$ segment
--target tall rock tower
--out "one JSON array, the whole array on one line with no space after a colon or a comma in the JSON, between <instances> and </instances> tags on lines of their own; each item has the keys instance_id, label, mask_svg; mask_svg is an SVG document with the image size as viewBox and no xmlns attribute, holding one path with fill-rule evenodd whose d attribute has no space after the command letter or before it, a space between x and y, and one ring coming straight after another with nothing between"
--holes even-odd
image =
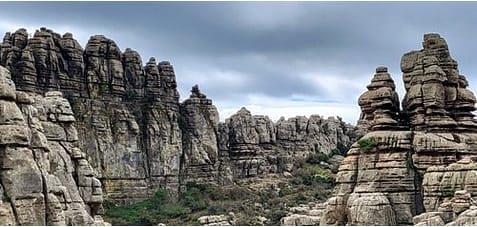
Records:
<instances>
[{"instance_id":1,"label":"tall rock tower","mask_svg":"<svg viewBox=\"0 0 477 227\"><path fill-rule=\"evenodd\" d=\"M402 102L402 110L399 109L397 97L392 80L385 72L384 67L379 67L366 92L360 96L359 102L362 112L359 122L359 127L369 130L367 134L351 146L347 156L341 164L337 178L336 196L330 199L324 215L321 220L321 224L332 225L404 225L412 224L415 216L425 212L431 212L415 218L415 223L445 224L450 222L471 205L458 199L465 197L475 198L477 194L477 184L473 178L477 166L473 161L477 160L477 135L476 128L477 122L472 113L475 109L476 98L468 88L468 83L463 75L459 74L457 62L451 58L446 41L437 34L425 34L423 42L423 50L407 52L402 58L401 65L406 93Z\"/></svg>"}]
</instances>

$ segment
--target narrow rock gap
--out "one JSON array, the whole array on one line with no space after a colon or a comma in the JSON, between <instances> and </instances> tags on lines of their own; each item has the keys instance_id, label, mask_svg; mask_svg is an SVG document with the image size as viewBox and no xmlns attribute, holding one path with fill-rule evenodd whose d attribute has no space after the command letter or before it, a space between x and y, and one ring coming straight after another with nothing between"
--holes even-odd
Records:
<instances>
[{"instance_id":1,"label":"narrow rock gap","mask_svg":"<svg viewBox=\"0 0 477 227\"><path fill-rule=\"evenodd\" d=\"M406 161L409 166L408 167L410 171L414 174L414 188L415 194L414 192L415 210L415 215L417 215L425 212L423 201L424 194L422 184L423 178L420 174L417 167L416 166L412 157L412 156L415 152L413 144L414 138L414 130L411 129L410 139L411 145L410 149L407 153L407 159Z\"/></svg>"},{"instance_id":2,"label":"narrow rock gap","mask_svg":"<svg viewBox=\"0 0 477 227\"><path fill-rule=\"evenodd\" d=\"M18 212L15 205L15 201L16 201L14 197L7 194L5 186L2 179L4 178L0 177L0 184L3 189L3 195L1 196L6 196L6 198L10 200L10 205L12 209L12 210L15 220L16 225L20 225L20 223L18 217ZM3 146L3 151L1 152L5 152L5 150L7 147L8 146Z\"/></svg>"},{"instance_id":3,"label":"narrow rock gap","mask_svg":"<svg viewBox=\"0 0 477 227\"><path fill-rule=\"evenodd\" d=\"M46 178L49 173L45 171L44 170L40 164L41 162L39 159L38 161L34 150L32 150L33 158L37 167L39 170L41 174L42 180L42 184L45 206L45 224L48 225L50 224L48 223L49 217L49 208L48 204L49 204L48 196L48 192L47 179ZM48 159L44 161L49 161Z\"/></svg>"},{"instance_id":4,"label":"narrow rock gap","mask_svg":"<svg viewBox=\"0 0 477 227\"><path fill-rule=\"evenodd\" d=\"M144 167L145 171L145 175L146 181L149 181L147 185L151 185L151 180L152 182L151 176L152 176L151 172L150 153L151 152L150 147L150 135L148 130L149 128L150 127L146 127L150 124L149 115L151 108L150 103L144 103L142 106L142 112L141 110L142 117L140 121L141 127L142 132L141 138L142 142L141 144L143 152L145 156L145 165ZM148 191L147 194L151 194L150 187L148 187Z\"/></svg>"}]
</instances>

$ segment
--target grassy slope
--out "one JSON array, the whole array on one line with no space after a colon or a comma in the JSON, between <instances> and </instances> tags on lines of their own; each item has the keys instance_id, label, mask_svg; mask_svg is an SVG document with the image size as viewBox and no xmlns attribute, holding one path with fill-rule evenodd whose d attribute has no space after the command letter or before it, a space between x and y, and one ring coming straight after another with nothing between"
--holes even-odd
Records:
<instances>
[{"instance_id":1,"label":"grassy slope","mask_svg":"<svg viewBox=\"0 0 477 227\"><path fill-rule=\"evenodd\" d=\"M154 197L128 206L116 206L107 202L105 219L114 225L155 225L162 223L169 225L198 225L197 218L206 215L216 215L234 212L237 218L237 225L260 225L256 218L258 216L267 217L266 225L279 225L280 219L286 215L287 208L312 201L323 201L332 194L334 175L328 170L321 168L318 164L306 163L295 172L293 177L286 178L282 176L274 175L263 176L258 178L245 179L238 182L234 185L222 186L199 184L191 183L187 185L187 190L179 196L180 201L172 201L163 190L158 191Z\"/></svg>"}]
</instances>

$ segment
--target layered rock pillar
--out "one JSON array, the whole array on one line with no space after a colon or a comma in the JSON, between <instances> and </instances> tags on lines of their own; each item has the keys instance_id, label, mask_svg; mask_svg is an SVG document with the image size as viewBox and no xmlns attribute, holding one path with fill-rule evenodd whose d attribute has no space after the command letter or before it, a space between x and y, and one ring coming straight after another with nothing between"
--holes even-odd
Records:
<instances>
[{"instance_id":1,"label":"layered rock pillar","mask_svg":"<svg viewBox=\"0 0 477 227\"><path fill-rule=\"evenodd\" d=\"M419 223L445 224L450 222L467 207L455 208L459 211L452 212L449 201L455 191L468 190L474 194L474 182L471 178L474 165L469 163L477 158L477 135L475 129L476 121L472 113L475 109L475 96L468 88L468 84L464 76L459 74L456 61L451 58L446 41L437 34L425 34L422 50L409 52L402 57L401 66L406 93L402 102L403 109L400 110L392 81L385 73L384 68L379 67L367 91L358 99L362 112L358 125L369 132L352 146L340 167L337 176L337 195L330 199L321 224L393 225ZM413 217L424 212L428 213L413 220ZM469 220L467 215L462 220Z\"/></svg>"}]
</instances>

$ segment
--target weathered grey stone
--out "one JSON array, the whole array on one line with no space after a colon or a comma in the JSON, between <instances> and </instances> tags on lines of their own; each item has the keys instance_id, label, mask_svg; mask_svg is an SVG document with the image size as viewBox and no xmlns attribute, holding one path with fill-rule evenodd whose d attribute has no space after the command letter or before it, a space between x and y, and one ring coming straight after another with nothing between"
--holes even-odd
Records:
<instances>
[{"instance_id":1,"label":"weathered grey stone","mask_svg":"<svg viewBox=\"0 0 477 227\"><path fill-rule=\"evenodd\" d=\"M320 225L321 216L327 204L325 203L311 203L307 204L303 204L297 207L290 208L288 214L280 220L282 226L313 226Z\"/></svg>"},{"instance_id":2,"label":"weathered grey stone","mask_svg":"<svg viewBox=\"0 0 477 227\"><path fill-rule=\"evenodd\" d=\"M420 225L433 225L456 224L456 217L462 217L463 222L474 223L466 212L470 209L476 189L475 170L477 166L474 161L477 157L476 146L475 120L471 112L475 110L475 96L467 89L468 83L464 76L459 75L456 63L450 56L446 42L437 34L425 34L423 45L424 49L407 53L402 57L401 66L406 93L402 105L404 110L400 111L393 96L394 86L390 77L384 73L386 69L382 67L377 67L376 74L366 92L361 96L359 101L362 111L359 123L366 133L357 143L353 144L339 167L336 179L337 184L335 197L329 199L328 204L319 224L334 225L389 225L413 224ZM376 115L381 115L380 119L386 121L377 122ZM387 92L376 92L386 86Z\"/></svg>"},{"instance_id":3,"label":"weathered grey stone","mask_svg":"<svg viewBox=\"0 0 477 227\"><path fill-rule=\"evenodd\" d=\"M61 93L49 92L46 97L36 94L29 94L13 90L17 97L17 104L8 97L0 97L0 128L8 130L1 134L0 140L0 179L2 183L1 192L3 198L0 207L0 219L2 224L15 225L89 225L93 223L92 215L96 214L101 207L102 201L101 184L96 183L91 185L81 186L74 180L79 178L75 174L82 174L81 166L89 165L84 157L72 160L70 149L79 149L73 144L75 140L66 138L64 134L65 130L74 135L76 130L72 125L74 120L68 101L61 97ZM95 195L100 197L89 201L87 196L82 197L79 193L83 189L91 189ZM73 120L59 121L57 116L62 114L69 115ZM88 176L98 182L91 170ZM0 65L0 71L5 69Z\"/></svg>"},{"instance_id":4,"label":"weathered grey stone","mask_svg":"<svg viewBox=\"0 0 477 227\"><path fill-rule=\"evenodd\" d=\"M371 82L367 87L368 91L362 94L359 98L358 102L361 108L362 113L358 122L358 128L362 128L361 130L365 131L373 129L390 129L395 128L398 124L399 100L397 92L395 90L395 85L393 80L387 71L387 67L378 67L374 76Z\"/></svg>"},{"instance_id":5,"label":"weathered grey stone","mask_svg":"<svg viewBox=\"0 0 477 227\"><path fill-rule=\"evenodd\" d=\"M396 215L394 211L391 206L391 203L385 195L381 193L373 193L369 194L363 194L358 196L358 198L352 198L355 196L352 194L349 199L353 202L348 203L349 209L348 222L352 225L356 225L363 226L368 225L373 226L396 225Z\"/></svg>"},{"instance_id":6,"label":"weathered grey stone","mask_svg":"<svg viewBox=\"0 0 477 227\"><path fill-rule=\"evenodd\" d=\"M356 138L353 127L336 118L325 119L317 115L308 118L300 116L275 123L265 116L255 116L243 109L224 123L219 123L217 110L210 100L195 85L189 98L180 105L174 68L170 63L152 58L143 66L139 54L128 47L123 54L115 41L101 35L92 36L83 49L70 33L60 35L47 28L39 28L29 40L26 29L6 34L3 42L0 46L0 64L11 70L12 74L2 69L0 100L11 103L3 105L14 108L16 99L24 118L22 125L18 109L1 115L8 124L0 124L5 129L13 132L0 135L0 144L30 147L41 168L51 169L59 180L52 196L43 193L45 197L54 196L62 203L63 197L68 197L79 211L79 219L70 218L71 214L65 211L65 223L91 222L91 217L101 212L99 188L103 188L108 199L120 202L131 202L146 198L160 188L168 189L174 196L179 190L180 186L190 180L213 183L230 184L239 178L257 176L262 174L291 172L302 161L315 154L344 153L346 149ZM60 215L50 223L62 224L63 220ZM85 206L91 215L84 215L81 206ZM51 204L51 210L58 209L57 204ZM324 164L330 168L338 164L333 164ZM93 175L101 179L100 183L94 179ZM71 191L74 186L77 190Z\"/></svg>"},{"instance_id":7,"label":"weathered grey stone","mask_svg":"<svg viewBox=\"0 0 477 227\"><path fill-rule=\"evenodd\" d=\"M205 226L227 226L234 225L236 221L236 217L235 217L234 213L230 212L229 214L225 215L212 215L199 217L198 220L199 223Z\"/></svg>"}]
</instances>

